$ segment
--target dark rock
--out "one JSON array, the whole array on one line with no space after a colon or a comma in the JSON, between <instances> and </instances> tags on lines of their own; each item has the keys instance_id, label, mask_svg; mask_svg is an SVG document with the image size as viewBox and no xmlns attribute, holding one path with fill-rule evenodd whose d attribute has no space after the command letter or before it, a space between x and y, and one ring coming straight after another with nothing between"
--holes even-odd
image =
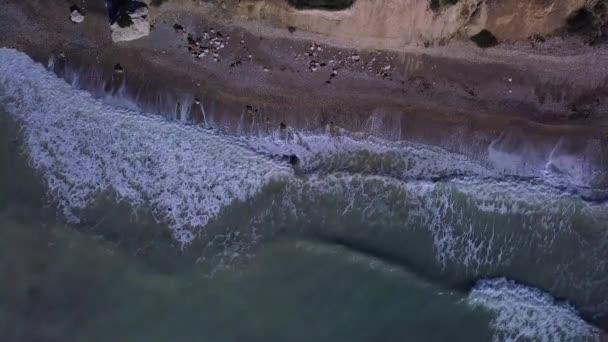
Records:
<instances>
[{"instance_id":1,"label":"dark rock","mask_svg":"<svg viewBox=\"0 0 608 342\"><path fill-rule=\"evenodd\" d=\"M579 32L593 30L594 18L593 14L589 10L585 8L581 8L570 15L567 19L567 27L570 32Z\"/></svg>"},{"instance_id":2,"label":"dark rock","mask_svg":"<svg viewBox=\"0 0 608 342\"><path fill-rule=\"evenodd\" d=\"M288 155L284 155L280 158L284 161L288 162L289 164L294 166L298 164L299 163L299 159L296 154L292 154Z\"/></svg>"},{"instance_id":3,"label":"dark rock","mask_svg":"<svg viewBox=\"0 0 608 342\"><path fill-rule=\"evenodd\" d=\"M287 0L288 4L298 9L314 9L337 10L341 10L349 8L354 4L355 0Z\"/></svg>"},{"instance_id":4,"label":"dark rock","mask_svg":"<svg viewBox=\"0 0 608 342\"><path fill-rule=\"evenodd\" d=\"M456 4L460 0L430 0L429 6L432 11L437 12L446 7L448 7Z\"/></svg>"},{"instance_id":5,"label":"dark rock","mask_svg":"<svg viewBox=\"0 0 608 342\"><path fill-rule=\"evenodd\" d=\"M124 73L124 70L122 66L118 63L114 66L114 72L118 74L120 74Z\"/></svg>"},{"instance_id":6,"label":"dark rock","mask_svg":"<svg viewBox=\"0 0 608 342\"><path fill-rule=\"evenodd\" d=\"M498 45L498 41L496 37L489 31L485 29L484 29L477 34L469 38L479 47L482 48L489 48Z\"/></svg>"},{"instance_id":7,"label":"dark rock","mask_svg":"<svg viewBox=\"0 0 608 342\"><path fill-rule=\"evenodd\" d=\"M133 22L130 16L126 14L119 15L115 22L116 23L120 26L119 27L123 28L131 26L133 23Z\"/></svg>"},{"instance_id":8,"label":"dark rock","mask_svg":"<svg viewBox=\"0 0 608 342\"><path fill-rule=\"evenodd\" d=\"M592 7L584 7L572 13L567 19L566 24L566 28L568 32L573 33L587 37L588 43L591 45L608 41L608 5L603 1L599 1Z\"/></svg>"},{"instance_id":9,"label":"dark rock","mask_svg":"<svg viewBox=\"0 0 608 342\"><path fill-rule=\"evenodd\" d=\"M299 160L299 158L294 154L290 155L289 156L289 162L291 165L295 165L298 164Z\"/></svg>"}]
</instances>

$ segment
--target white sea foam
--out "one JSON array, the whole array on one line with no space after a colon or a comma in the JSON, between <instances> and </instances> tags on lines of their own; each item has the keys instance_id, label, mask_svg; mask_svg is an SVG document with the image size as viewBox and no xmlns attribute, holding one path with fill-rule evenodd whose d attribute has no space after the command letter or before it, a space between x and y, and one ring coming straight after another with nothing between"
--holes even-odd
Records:
<instances>
[{"instance_id":1,"label":"white sea foam","mask_svg":"<svg viewBox=\"0 0 608 342\"><path fill-rule=\"evenodd\" d=\"M438 261L444 265L453 261L476 270L484 265L508 263L512 253L511 234L501 230L490 220L480 220L480 212L504 217L520 215L521 228L541 232L537 238L548 240L547 248L558 232L570 231L575 214L586 211L588 215L606 218L605 207L583 204L574 194L555 188L539 179L535 182L503 179L502 174L460 155L448 153L442 149L403 142L389 142L369 136L362 139L343 131L338 137L325 134L303 134L290 130L285 138L277 132L269 136L239 139L137 113L132 110L110 107L94 99L87 93L75 90L24 55L13 50L1 49L0 54L0 84L3 89L2 99L9 110L24 123L32 164L43 172L53 195L69 219L78 221L78 209L86 207L98 191L113 189L120 198L136 205L149 202L161 218L168 219L179 240L186 241L193 237L187 227L202 227L224 207L236 200L250 199L270 181L293 173L262 155L295 154L302 160L303 178L292 178L281 203L281 216L286 212L306 218L305 202L329 194L345 205L338 210L344 214L358 206L365 205L364 212L368 217L394 219L400 208L408 208L408 214L400 226L425 226L431 234ZM447 180L437 183L430 181L438 178Z\"/></svg>"},{"instance_id":2,"label":"white sea foam","mask_svg":"<svg viewBox=\"0 0 608 342\"><path fill-rule=\"evenodd\" d=\"M492 327L495 332L493 342L516 342L527 341L550 342L573 341L600 341L599 330L590 325L580 318L575 309L567 303L558 302L548 294L537 289L520 285L506 279L500 279L482 280L473 288L468 297L468 303L475 307L482 307L492 312L494 316Z\"/></svg>"},{"instance_id":3,"label":"white sea foam","mask_svg":"<svg viewBox=\"0 0 608 342\"><path fill-rule=\"evenodd\" d=\"M120 200L125 200L134 205L150 204L159 218L168 221L177 240L186 243L193 239L195 231L191 229L202 227L219 213L221 209L234 201L250 200L267 182L291 175L290 169L256 153L236 138L218 135L192 126L186 126L143 115L137 112L110 107L92 98L88 93L74 89L25 55L14 50L0 49L0 100L8 111L23 123L27 151L30 155L33 166L43 173L51 195L58 202L68 220L78 222L78 210L86 208L99 192L112 190Z\"/></svg>"}]
</instances>

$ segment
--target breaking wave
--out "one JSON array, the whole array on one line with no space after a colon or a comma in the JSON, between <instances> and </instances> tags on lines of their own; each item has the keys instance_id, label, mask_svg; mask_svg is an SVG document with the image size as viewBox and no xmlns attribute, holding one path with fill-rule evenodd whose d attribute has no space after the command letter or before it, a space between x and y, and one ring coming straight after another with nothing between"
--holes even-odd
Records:
<instances>
[{"instance_id":1,"label":"breaking wave","mask_svg":"<svg viewBox=\"0 0 608 342\"><path fill-rule=\"evenodd\" d=\"M185 244L195 238L190 228L201 227L218 214L223 207L235 201L244 201L251 198L266 184L291 174L290 169L254 152L238 139L213 133L194 126L186 126L127 110L108 106L94 99L87 92L75 90L23 54L4 49L0 51L1 99L8 110L24 124L24 131L31 164L44 175L50 194L58 203L67 219L72 222L78 222L78 210L85 209L100 192L113 191L118 200L124 200L136 206L148 202L159 219L168 221L177 240Z\"/></svg>"},{"instance_id":2,"label":"breaking wave","mask_svg":"<svg viewBox=\"0 0 608 342\"><path fill-rule=\"evenodd\" d=\"M505 278L480 281L470 293L468 299L468 303L473 306L482 307L494 313L492 324L495 331L493 342L530 341L548 342L555 341L600 341L600 332L581 319L575 309L567 303L560 303L547 294L539 290L520 285L506 279Z\"/></svg>"}]
</instances>

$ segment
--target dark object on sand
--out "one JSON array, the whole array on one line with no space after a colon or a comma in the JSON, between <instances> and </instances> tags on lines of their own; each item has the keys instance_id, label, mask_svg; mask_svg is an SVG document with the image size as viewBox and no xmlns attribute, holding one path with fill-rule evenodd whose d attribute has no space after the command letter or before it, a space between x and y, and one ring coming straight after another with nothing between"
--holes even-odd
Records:
<instances>
[{"instance_id":1,"label":"dark object on sand","mask_svg":"<svg viewBox=\"0 0 608 342\"><path fill-rule=\"evenodd\" d=\"M78 6L76 5L72 5L70 8L70 12L72 12L76 11L82 14L83 13L82 9Z\"/></svg>"},{"instance_id":2,"label":"dark object on sand","mask_svg":"<svg viewBox=\"0 0 608 342\"><path fill-rule=\"evenodd\" d=\"M152 0L150 4L153 6L159 7L157 6L159 6L163 3L169 0Z\"/></svg>"},{"instance_id":3,"label":"dark object on sand","mask_svg":"<svg viewBox=\"0 0 608 342\"><path fill-rule=\"evenodd\" d=\"M430 2L429 6L432 11L437 12L441 10L443 8L454 5L460 0L430 0Z\"/></svg>"},{"instance_id":4,"label":"dark object on sand","mask_svg":"<svg viewBox=\"0 0 608 342\"><path fill-rule=\"evenodd\" d=\"M298 164L299 163L299 159L296 154L292 154L290 155L284 155L280 158L283 160L294 166Z\"/></svg>"},{"instance_id":5,"label":"dark object on sand","mask_svg":"<svg viewBox=\"0 0 608 342\"><path fill-rule=\"evenodd\" d=\"M184 29L182 25L175 23L177 24L174 24L173 28L177 31L183 31Z\"/></svg>"},{"instance_id":6,"label":"dark object on sand","mask_svg":"<svg viewBox=\"0 0 608 342\"><path fill-rule=\"evenodd\" d=\"M569 15L566 21L566 28L568 32L584 36L590 45L594 45L608 41L608 4L604 1L598 1L592 8L584 7L581 8Z\"/></svg>"},{"instance_id":7,"label":"dark object on sand","mask_svg":"<svg viewBox=\"0 0 608 342\"><path fill-rule=\"evenodd\" d=\"M349 8L354 4L355 0L288 0L289 4L297 9L314 9L337 10L341 10Z\"/></svg>"},{"instance_id":8,"label":"dark object on sand","mask_svg":"<svg viewBox=\"0 0 608 342\"><path fill-rule=\"evenodd\" d=\"M114 66L114 71L116 74L120 74L124 73L124 70L122 66L118 63Z\"/></svg>"},{"instance_id":9,"label":"dark object on sand","mask_svg":"<svg viewBox=\"0 0 608 342\"><path fill-rule=\"evenodd\" d=\"M487 48L492 47L498 45L498 41L496 37L489 31L485 29L484 29L477 34L469 38L474 42L475 42L478 47L483 48Z\"/></svg>"},{"instance_id":10,"label":"dark object on sand","mask_svg":"<svg viewBox=\"0 0 608 342\"><path fill-rule=\"evenodd\" d=\"M593 30L593 23L594 19L593 15L589 10L585 8L581 8L570 15L567 19L567 27L570 32L580 32L584 31Z\"/></svg>"}]
</instances>

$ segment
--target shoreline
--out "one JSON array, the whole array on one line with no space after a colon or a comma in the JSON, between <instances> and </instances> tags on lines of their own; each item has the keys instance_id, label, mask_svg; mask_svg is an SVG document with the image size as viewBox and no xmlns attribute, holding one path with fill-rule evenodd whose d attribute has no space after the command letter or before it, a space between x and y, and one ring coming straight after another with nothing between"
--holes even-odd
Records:
<instances>
[{"instance_id":1,"label":"shoreline","mask_svg":"<svg viewBox=\"0 0 608 342\"><path fill-rule=\"evenodd\" d=\"M492 153L497 152L509 157L513 164L504 167L517 170L531 163L542 167L553 159L561 160L556 167L568 175L569 168L589 170L593 186L608 187L608 148L608 112L602 112L601 102L597 113L584 117L559 118L569 101L578 97L584 103L600 100L602 92L608 92L608 50L599 48L590 53L575 56L543 58L548 65L538 62L535 55L505 64L510 55L499 49L482 50L470 47L468 51L458 42L412 55L381 51L365 51L338 48L321 42L263 36L234 27L221 26L202 10L211 8L209 3L190 14L170 3L157 8L151 7L153 29L150 36L130 42L112 43L103 5L92 4L83 23L77 25L61 19L64 8L51 6L46 13L41 3L23 4L10 0L4 15L0 13L0 27L9 33L0 38L0 46L15 47L46 66L52 57L54 64L53 71L59 76L99 97L118 95L143 111L162 114L170 118L209 125L232 134L261 134L277 128L283 123L297 130L319 133L324 132L330 123L360 137L374 136L389 140L400 140L436 146L486 164ZM188 51L187 31L195 37L209 31L210 26L222 34L224 48L217 50L219 63L208 56L198 60ZM311 72L310 59L336 62ZM229 67L231 59L250 56L234 67ZM595 64L581 62L607 60L594 74ZM53 27L45 37L35 36L46 27ZM357 63L344 63L354 54L360 57ZM118 63L123 71L118 79L113 70ZM183 33L173 29L176 23L183 23ZM194 24L197 18L208 20L205 24ZM389 65L388 76L380 73ZM309 57L312 46L317 57ZM331 70L336 70L337 76L331 78ZM455 56L444 56L453 50Z\"/></svg>"}]
</instances>

